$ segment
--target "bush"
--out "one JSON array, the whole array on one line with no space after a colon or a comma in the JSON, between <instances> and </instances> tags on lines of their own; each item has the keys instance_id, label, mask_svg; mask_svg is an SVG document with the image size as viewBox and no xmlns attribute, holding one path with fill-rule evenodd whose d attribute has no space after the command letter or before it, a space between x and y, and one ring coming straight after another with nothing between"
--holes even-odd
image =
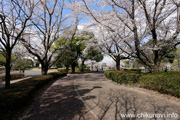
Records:
<instances>
[{"instance_id":1,"label":"bush","mask_svg":"<svg viewBox=\"0 0 180 120\"><path fill-rule=\"evenodd\" d=\"M5 67L0 67L0 70L5 70Z\"/></svg>"},{"instance_id":2,"label":"bush","mask_svg":"<svg viewBox=\"0 0 180 120\"><path fill-rule=\"evenodd\" d=\"M123 84L130 84L137 83L138 80L141 74L139 72L135 71L128 70L126 71L118 71L112 70L110 71L105 71L105 76L110 79L118 83Z\"/></svg>"},{"instance_id":3,"label":"bush","mask_svg":"<svg viewBox=\"0 0 180 120\"><path fill-rule=\"evenodd\" d=\"M55 79L66 75L66 73L62 72L58 72L54 73L51 73L47 75L44 75L35 77L28 79L12 84L10 89L1 88L0 91L0 119L3 120L8 119L6 120L13 119L17 119L24 107L28 105L30 100L32 100L35 94L44 86Z\"/></svg>"},{"instance_id":4,"label":"bush","mask_svg":"<svg viewBox=\"0 0 180 120\"><path fill-rule=\"evenodd\" d=\"M63 72L67 70L63 68L62 68L60 68L56 69L60 72Z\"/></svg>"},{"instance_id":5,"label":"bush","mask_svg":"<svg viewBox=\"0 0 180 120\"><path fill-rule=\"evenodd\" d=\"M75 72L81 72L81 67L78 68L77 66L75 69ZM90 71L90 67L86 67L85 69L84 67L84 72L89 72ZM63 68L58 68L58 71L67 71ZM69 72L72 72L71 69L72 68L69 68Z\"/></svg>"},{"instance_id":6,"label":"bush","mask_svg":"<svg viewBox=\"0 0 180 120\"><path fill-rule=\"evenodd\" d=\"M147 88L153 90L159 91L159 92L168 94L178 97L180 97L180 72L178 71L170 71L166 72L162 71L163 72L155 73L148 73L144 75L139 78L139 83L141 87Z\"/></svg>"},{"instance_id":7,"label":"bush","mask_svg":"<svg viewBox=\"0 0 180 120\"><path fill-rule=\"evenodd\" d=\"M141 73L141 69L129 69L129 71L135 71Z\"/></svg>"},{"instance_id":8,"label":"bush","mask_svg":"<svg viewBox=\"0 0 180 120\"><path fill-rule=\"evenodd\" d=\"M24 73L11 73L11 80L20 79L18 78L23 78L24 77ZM3 73L4 74L0 74L0 81L5 81L5 74Z\"/></svg>"},{"instance_id":9,"label":"bush","mask_svg":"<svg viewBox=\"0 0 180 120\"><path fill-rule=\"evenodd\" d=\"M110 79L121 84L133 84L135 83L141 87L146 88L148 89L157 91L163 93L172 95L178 97L180 97L180 72L178 71L170 71L166 72L162 71L157 73L139 73L139 71L125 70L127 71L105 71L105 76Z\"/></svg>"},{"instance_id":10,"label":"bush","mask_svg":"<svg viewBox=\"0 0 180 120\"><path fill-rule=\"evenodd\" d=\"M84 67L83 70L83 72L89 72L90 71L90 67ZM78 69L77 67L75 71L77 72L81 72L82 70L82 68L80 66Z\"/></svg>"}]
</instances>

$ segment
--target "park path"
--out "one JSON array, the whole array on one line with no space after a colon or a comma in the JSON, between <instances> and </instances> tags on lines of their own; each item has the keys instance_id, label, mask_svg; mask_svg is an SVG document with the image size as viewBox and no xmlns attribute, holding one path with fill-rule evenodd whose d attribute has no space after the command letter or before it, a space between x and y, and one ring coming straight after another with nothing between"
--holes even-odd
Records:
<instances>
[{"instance_id":1,"label":"park path","mask_svg":"<svg viewBox=\"0 0 180 120\"><path fill-rule=\"evenodd\" d=\"M74 82L74 78L78 75L69 75L60 79L59 79L48 88L43 94L43 95L38 98L26 112L20 120L93 120L94 118L94 116L88 110L84 105L84 103L83 103L75 90Z\"/></svg>"},{"instance_id":2,"label":"park path","mask_svg":"<svg viewBox=\"0 0 180 120\"><path fill-rule=\"evenodd\" d=\"M85 74L72 74L58 80L50 87L46 90L42 96L30 107L21 119L24 120L180 120L180 105L169 101L157 96L148 95L132 88L127 87L120 85L118 85L110 80L104 77L103 73L87 73ZM126 115L130 115L125 117L124 117L126 113Z\"/></svg>"}]
</instances>

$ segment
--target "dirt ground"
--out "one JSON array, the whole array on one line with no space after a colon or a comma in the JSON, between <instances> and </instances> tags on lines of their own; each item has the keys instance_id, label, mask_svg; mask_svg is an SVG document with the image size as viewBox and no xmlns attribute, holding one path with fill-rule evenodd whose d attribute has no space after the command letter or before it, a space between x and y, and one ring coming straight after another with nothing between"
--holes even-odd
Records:
<instances>
[{"instance_id":1,"label":"dirt ground","mask_svg":"<svg viewBox=\"0 0 180 120\"><path fill-rule=\"evenodd\" d=\"M40 96L38 100L29 108L21 119L22 120L83 120L180 120L180 106L178 103L169 101L169 100L162 97L146 94L146 92L141 92L140 90L128 87L122 85L118 85L110 80L104 77L104 73L87 73L85 74L72 74L65 77L56 81L53 85L46 90L42 96Z\"/></svg>"}]
</instances>

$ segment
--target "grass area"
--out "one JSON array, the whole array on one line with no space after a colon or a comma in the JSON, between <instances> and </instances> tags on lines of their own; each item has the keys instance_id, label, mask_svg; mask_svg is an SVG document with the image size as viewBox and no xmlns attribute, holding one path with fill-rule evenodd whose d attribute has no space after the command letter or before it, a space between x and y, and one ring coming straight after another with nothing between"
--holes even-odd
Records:
<instances>
[{"instance_id":1,"label":"grass area","mask_svg":"<svg viewBox=\"0 0 180 120\"><path fill-rule=\"evenodd\" d=\"M141 73L137 71L105 71L105 76L110 79L121 84L131 85L135 86L139 86L148 89L158 91L158 92L167 94L175 96L179 98L180 98L180 72L178 71L170 71L166 72L162 71L157 73Z\"/></svg>"},{"instance_id":2,"label":"grass area","mask_svg":"<svg viewBox=\"0 0 180 120\"><path fill-rule=\"evenodd\" d=\"M51 73L47 75L44 75L31 78L25 80L12 84L10 89L1 88L0 91L0 120L9 120L18 119L19 116L27 105L29 105L31 100L34 99L35 94L38 93L39 90L52 81L60 77L62 77L66 75L66 73L64 72L57 72L55 73Z\"/></svg>"}]
</instances>

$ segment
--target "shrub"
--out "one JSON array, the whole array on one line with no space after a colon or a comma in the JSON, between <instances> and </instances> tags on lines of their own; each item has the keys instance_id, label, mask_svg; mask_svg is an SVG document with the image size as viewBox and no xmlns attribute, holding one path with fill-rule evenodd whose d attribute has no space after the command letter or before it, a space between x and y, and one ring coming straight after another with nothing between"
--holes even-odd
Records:
<instances>
[{"instance_id":1,"label":"shrub","mask_svg":"<svg viewBox=\"0 0 180 120\"><path fill-rule=\"evenodd\" d=\"M84 67L83 70L83 72L89 72L90 71L90 67ZM80 66L78 69L77 67L75 71L77 72L81 72L82 70L82 68Z\"/></svg>"},{"instance_id":2,"label":"shrub","mask_svg":"<svg viewBox=\"0 0 180 120\"><path fill-rule=\"evenodd\" d=\"M12 84L10 89L1 88L0 91L0 118L1 120L10 119L17 119L24 107L28 105L30 100L32 100L34 96L38 91L39 90L44 86L55 79L66 75L66 73L62 72L57 72L55 73L51 73L47 75L44 75L31 78L25 80Z\"/></svg>"},{"instance_id":3,"label":"shrub","mask_svg":"<svg viewBox=\"0 0 180 120\"><path fill-rule=\"evenodd\" d=\"M0 67L0 70L5 70L5 67Z\"/></svg>"},{"instance_id":4,"label":"shrub","mask_svg":"<svg viewBox=\"0 0 180 120\"><path fill-rule=\"evenodd\" d=\"M141 87L147 88L153 90L159 91L159 92L168 94L178 97L180 97L180 72L178 71L170 71L166 72L162 71L163 72L155 73L149 73L145 74L139 78L139 83Z\"/></svg>"},{"instance_id":5,"label":"shrub","mask_svg":"<svg viewBox=\"0 0 180 120\"><path fill-rule=\"evenodd\" d=\"M131 71L135 71L141 73L141 69L128 69Z\"/></svg>"},{"instance_id":6,"label":"shrub","mask_svg":"<svg viewBox=\"0 0 180 120\"><path fill-rule=\"evenodd\" d=\"M146 88L148 89L157 91L163 93L172 95L178 97L180 97L180 71L170 71L166 72L162 71L157 73L141 73L141 74L137 71L127 70L125 71L105 71L105 76L110 79L121 84L131 84L135 83L141 87Z\"/></svg>"},{"instance_id":7,"label":"shrub","mask_svg":"<svg viewBox=\"0 0 180 120\"><path fill-rule=\"evenodd\" d=\"M81 72L81 67L78 68L77 66L75 69L75 72ZM84 67L84 72L89 72L90 71L90 67L86 67L85 69ZM67 71L63 68L58 68L58 71ZM69 72L72 72L70 68L69 67Z\"/></svg>"},{"instance_id":8,"label":"shrub","mask_svg":"<svg viewBox=\"0 0 180 120\"><path fill-rule=\"evenodd\" d=\"M11 73L11 80L20 79L18 78L23 78L24 77L24 73ZM0 81L5 81L5 73L1 74L0 75Z\"/></svg>"},{"instance_id":9,"label":"shrub","mask_svg":"<svg viewBox=\"0 0 180 120\"><path fill-rule=\"evenodd\" d=\"M58 68L57 70L60 72L66 71L65 68Z\"/></svg>"},{"instance_id":10,"label":"shrub","mask_svg":"<svg viewBox=\"0 0 180 120\"><path fill-rule=\"evenodd\" d=\"M118 71L112 70L110 71L105 71L105 76L110 79L118 83L123 84L130 84L137 83L138 80L141 74L139 72L135 71L128 70L126 71Z\"/></svg>"}]
</instances>

